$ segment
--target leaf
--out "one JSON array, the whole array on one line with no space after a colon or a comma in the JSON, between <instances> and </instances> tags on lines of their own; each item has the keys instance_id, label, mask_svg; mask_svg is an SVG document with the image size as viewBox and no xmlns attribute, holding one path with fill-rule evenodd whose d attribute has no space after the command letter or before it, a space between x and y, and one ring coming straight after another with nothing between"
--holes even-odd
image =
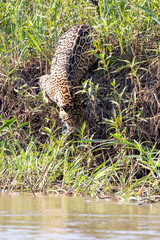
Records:
<instances>
[{"instance_id":1,"label":"leaf","mask_svg":"<svg viewBox=\"0 0 160 240\"><path fill-rule=\"evenodd\" d=\"M41 129L46 133L50 135L53 135L51 133L51 129L50 129L46 127Z\"/></svg>"},{"instance_id":2,"label":"leaf","mask_svg":"<svg viewBox=\"0 0 160 240\"><path fill-rule=\"evenodd\" d=\"M157 24L160 25L160 21L156 18L155 18L153 13L145 8L137 4L136 5L137 7L141 9L145 12L152 16L151 19L154 19L152 20L156 21Z\"/></svg>"},{"instance_id":3,"label":"leaf","mask_svg":"<svg viewBox=\"0 0 160 240\"><path fill-rule=\"evenodd\" d=\"M0 127L0 131L9 126L17 119L14 117L13 118L9 120L4 124Z\"/></svg>"},{"instance_id":4,"label":"leaf","mask_svg":"<svg viewBox=\"0 0 160 240\"><path fill-rule=\"evenodd\" d=\"M160 25L160 21L156 18L154 17L152 17L150 18L156 21L158 25Z\"/></svg>"},{"instance_id":5,"label":"leaf","mask_svg":"<svg viewBox=\"0 0 160 240\"><path fill-rule=\"evenodd\" d=\"M141 9L147 13L152 16L154 16L152 12L141 6L137 4L136 5L137 7Z\"/></svg>"},{"instance_id":6,"label":"leaf","mask_svg":"<svg viewBox=\"0 0 160 240\"><path fill-rule=\"evenodd\" d=\"M28 30L27 33L32 42L37 49L41 52L41 50L38 44L33 35L30 34Z\"/></svg>"}]
</instances>

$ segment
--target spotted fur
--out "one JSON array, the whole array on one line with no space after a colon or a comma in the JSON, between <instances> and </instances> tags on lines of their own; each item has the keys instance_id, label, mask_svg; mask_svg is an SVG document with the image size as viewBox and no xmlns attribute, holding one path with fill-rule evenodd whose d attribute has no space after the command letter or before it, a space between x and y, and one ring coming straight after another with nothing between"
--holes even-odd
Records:
<instances>
[{"instance_id":1,"label":"spotted fur","mask_svg":"<svg viewBox=\"0 0 160 240\"><path fill-rule=\"evenodd\" d=\"M66 127L68 132L72 132L74 128L80 128L83 120L84 114L84 110L82 104L82 98L81 94L77 94L78 87L83 76L88 70L95 61L95 56L91 52L94 48L91 33L91 28L85 25L77 25L69 30L61 36L56 46L55 53L51 65L51 71L50 75L45 75L40 78L40 84L41 88L45 93L52 101L56 102L60 110L60 116L64 123Z\"/></svg>"}]
</instances>

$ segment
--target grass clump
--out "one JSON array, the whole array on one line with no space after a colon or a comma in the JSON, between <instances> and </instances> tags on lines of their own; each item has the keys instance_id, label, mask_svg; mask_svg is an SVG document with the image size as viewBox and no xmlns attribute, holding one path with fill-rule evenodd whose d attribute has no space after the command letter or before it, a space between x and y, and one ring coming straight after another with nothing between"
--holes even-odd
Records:
<instances>
[{"instance_id":1,"label":"grass clump","mask_svg":"<svg viewBox=\"0 0 160 240\"><path fill-rule=\"evenodd\" d=\"M93 196L103 197L113 192L120 196L150 197L159 194L159 153L160 149L159 110L160 97L159 92L160 86L159 82L160 70L160 20L159 1L123 1L119 0L115 1L109 0L98 1L99 7L99 19L96 8L90 1L40 1L21 1L13 0L0 4L1 11L0 18L0 33L1 37L0 44L0 141L0 185L2 189L26 191L30 190L34 195L36 191L49 192L88 193ZM62 125L57 107L54 103L47 104L43 102L38 80L41 75L49 73L51 61L58 38L67 30L77 24L86 24L92 26L95 35L94 42L96 49L94 53L98 59L98 65L95 71L86 75L79 90L83 93L86 105L86 122L74 137L72 141L66 141L66 137L61 132Z\"/></svg>"}]
</instances>

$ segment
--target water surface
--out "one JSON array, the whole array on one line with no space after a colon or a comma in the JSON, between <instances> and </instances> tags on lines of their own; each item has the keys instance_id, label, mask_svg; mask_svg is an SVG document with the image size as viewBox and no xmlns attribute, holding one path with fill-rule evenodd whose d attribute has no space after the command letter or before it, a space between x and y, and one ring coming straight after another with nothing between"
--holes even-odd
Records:
<instances>
[{"instance_id":1,"label":"water surface","mask_svg":"<svg viewBox=\"0 0 160 240\"><path fill-rule=\"evenodd\" d=\"M110 202L103 200L95 200L88 198L73 197L52 195L48 196L39 196L35 197L27 194L12 194L0 193L0 239L40 239L79 240L111 239L121 240L134 239L142 239L149 240L160 239L160 204L155 204L137 205L137 203L132 203L122 204L119 202Z\"/></svg>"}]
</instances>

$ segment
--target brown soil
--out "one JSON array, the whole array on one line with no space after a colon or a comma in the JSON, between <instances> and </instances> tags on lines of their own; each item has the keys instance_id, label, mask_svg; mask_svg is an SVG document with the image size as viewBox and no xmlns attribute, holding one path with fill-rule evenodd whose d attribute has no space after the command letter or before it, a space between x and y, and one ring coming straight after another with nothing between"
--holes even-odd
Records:
<instances>
[{"instance_id":1,"label":"brown soil","mask_svg":"<svg viewBox=\"0 0 160 240\"><path fill-rule=\"evenodd\" d=\"M105 119L110 119L114 118L113 113L113 109L115 109L116 113L122 112L123 119L119 124L119 129L124 130L125 128L125 136L130 140L134 140L147 143L144 143L151 148L154 144L159 150L160 146L160 59L157 57L153 63L153 59L141 64L141 69L137 70L137 75L139 75L139 79L137 82L130 69L126 68L116 72L114 71L109 75L99 70L93 74L92 79L95 85L98 84L100 88L97 95L94 100L87 99L85 103L86 107L86 122L89 135L95 133L94 139L108 139L111 132L114 133L118 130L114 129L109 129L109 125L103 123ZM52 103L46 104L43 101L38 82L40 76L48 72L50 67L46 66L46 62L30 62L26 67L20 67L8 80L2 73L0 76L0 103L1 115L3 119L9 119L16 115L19 122L22 123L28 122L31 124L32 136L37 139L39 144L43 144L49 138L45 133L44 135L43 127L50 127L54 131L58 128L55 134L57 136L61 134L62 123L57 114L56 105ZM25 145L27 144L29 129L28 124L21 129L18 130L17 138ZM125 89L119 109L111 100L119 101L115 94L111 85L112 80L115 79L117 92L120 94L125 87ZM28 134L26 135L23 130Z\"/></svg>"}]
</instances>

